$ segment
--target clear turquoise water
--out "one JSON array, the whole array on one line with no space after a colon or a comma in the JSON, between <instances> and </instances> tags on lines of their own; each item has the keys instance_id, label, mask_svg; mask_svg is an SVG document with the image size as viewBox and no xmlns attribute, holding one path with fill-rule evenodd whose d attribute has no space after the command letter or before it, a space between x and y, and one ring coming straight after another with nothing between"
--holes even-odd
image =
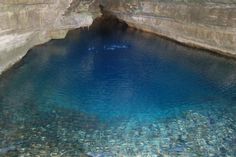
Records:
<instances>
[{"instance_id":1,"label":"clear turquoise water","mask_svg":"<svg viewBox=\"0 0 236 157\"><path fill-rule=\"evenodd\" d=\"M201 51L185 47L150 34L140 32L129 28L125 29L112 24L112 31L107 27L94 26L89 29L71 31L64 40L53 40L43 45L33 48L20 63L0 77L0 148L6 148L10 146L15 146L17 150L11 151L7 155L39 156L78 156L82 155L99 156L160 156L164 155L175 156L236 156L236 62Z\"/></svg>"}]
</instances>

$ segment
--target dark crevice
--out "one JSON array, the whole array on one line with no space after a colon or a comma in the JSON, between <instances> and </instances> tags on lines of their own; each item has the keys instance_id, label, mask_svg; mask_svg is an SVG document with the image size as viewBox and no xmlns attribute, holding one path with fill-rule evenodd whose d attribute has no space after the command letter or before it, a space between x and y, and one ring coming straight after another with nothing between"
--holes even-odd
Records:
<instances>
[{"instance_id":1,"label":"dark crevice","mask_svg":"<svg viewBox=\"0 0 236 157\"><path fill-rule=\"evenodd\" d=\"M126 22L119 19L113 14L110 12L104 9L104 6L100 5L99 5L102 16L98 18L95 19L91 27L97 29L99 29L99 33L100 32L104 34L110 34L115 30L119 30L123 31L127 30L128 26L128 24Z\"/></svg>"}]
</instances>

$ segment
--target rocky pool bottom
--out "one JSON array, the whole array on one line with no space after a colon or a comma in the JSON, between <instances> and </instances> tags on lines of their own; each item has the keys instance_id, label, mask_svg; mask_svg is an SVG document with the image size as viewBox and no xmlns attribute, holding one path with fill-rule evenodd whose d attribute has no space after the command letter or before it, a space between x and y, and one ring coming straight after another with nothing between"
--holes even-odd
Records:
<instances>
[{"instance_id":1,"label":"rocky pool bottom","mask_svg":"<svg viewBox=\"0 0 236 157\"><path fill-rule=\"evenodd\" d=\"M13 157L135 157L165 157L169 156L198 157L232 157L236 156L236 62L197 50L188 48L155 36L132 29L116 21L111 25L111 21L107 20L104 25L95 24L88 30L72 30L64 40L55 40L40 46L33 48L23 60L13 68L0 77L0 156Z\"/></svg>"},{"instance_id":2,"label":"rocky pool bottom","mask_svg":"<svg viewBox=\"0 0 236 157\"><path fill-rule=\"evenodd\" d=\"M9 151L4 155L9 156L29 157L33 156L48 157L48 156L55 157L61 156L64 157L73 156L90 157L106 157L129 156L149 156L153 157L170 156L221 156L236 156L236 133L235 112L232 112L232 109L221 109L212 107L211 110L204 114L190 110L177 117L173 118L161 119L145 124L135 119L121 120L116 124L104 123L100 121L96 117L92 117L80 112L63 108L59 108L46 112L37 111L31 112L32 105L28 104L24 111L14 111L14 106L7 112L1 113L0 132L1 141L0 148L14 147L15 149ZM9 118L11 112L15 112L14 117Z\"/></svg>"}]
</instances>

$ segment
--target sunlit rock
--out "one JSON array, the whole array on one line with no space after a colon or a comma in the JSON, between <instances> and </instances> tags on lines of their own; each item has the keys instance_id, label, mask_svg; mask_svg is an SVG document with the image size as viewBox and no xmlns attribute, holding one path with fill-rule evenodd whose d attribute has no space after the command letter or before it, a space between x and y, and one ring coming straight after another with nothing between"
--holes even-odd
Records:
<instances>
[{"instance_id":1,"label":"sunlit rock","mask_svg":"<svg viewBox=\"0 0 236 157\"><path fill-rule=\"evenodd\" d=\"M236 0L171 0L167 1L161 0L130 0L132 1L120 0L115 2L108 0L101 0L106 11L110 12L133 27L157 34L191 46L208 49L225 55L236 57Z\"/></svg>"},{"instance_id":2,"label":"sunlit rock","mask_svg":"<svg viewBox=\"0 0 236 157\"><path fill-rule=\"evenodd\" d=\"M93 21L93 19L100 15L98 6L95 0L78 0L80 1L72 0L2 0L0 3L0 21L1 19L0 28L0 74L23 57L29 49L36 45L47 42L51 39L63 38L67 35L68 30L81 27L87 27L91 25Z\"/></svg>"}]
</instances>

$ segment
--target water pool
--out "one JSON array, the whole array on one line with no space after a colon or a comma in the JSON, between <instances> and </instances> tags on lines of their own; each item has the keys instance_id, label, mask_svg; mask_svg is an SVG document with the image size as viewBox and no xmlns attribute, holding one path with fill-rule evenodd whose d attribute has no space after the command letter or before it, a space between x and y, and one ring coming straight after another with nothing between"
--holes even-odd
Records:
<instances>
[{"instance_id":1,"label":"water pool","mask_svg":"<svg viewBox=\"0 0 236 157\"><path fill-rule=\"evenodd\" d=\"M197 50L185 47L157 36L121 26L117 23L108 27L96 25L89 29L71 31L64 40L53 40L43 45L33 48L20 63L0 77L0 155L13 156L52 156L56 157L61 156L103 156L107 157L114 156L228 156L236 156L236 61L227 59ZM10 151L3 153L8 147Z\"/></svg>"}]
</instances>

